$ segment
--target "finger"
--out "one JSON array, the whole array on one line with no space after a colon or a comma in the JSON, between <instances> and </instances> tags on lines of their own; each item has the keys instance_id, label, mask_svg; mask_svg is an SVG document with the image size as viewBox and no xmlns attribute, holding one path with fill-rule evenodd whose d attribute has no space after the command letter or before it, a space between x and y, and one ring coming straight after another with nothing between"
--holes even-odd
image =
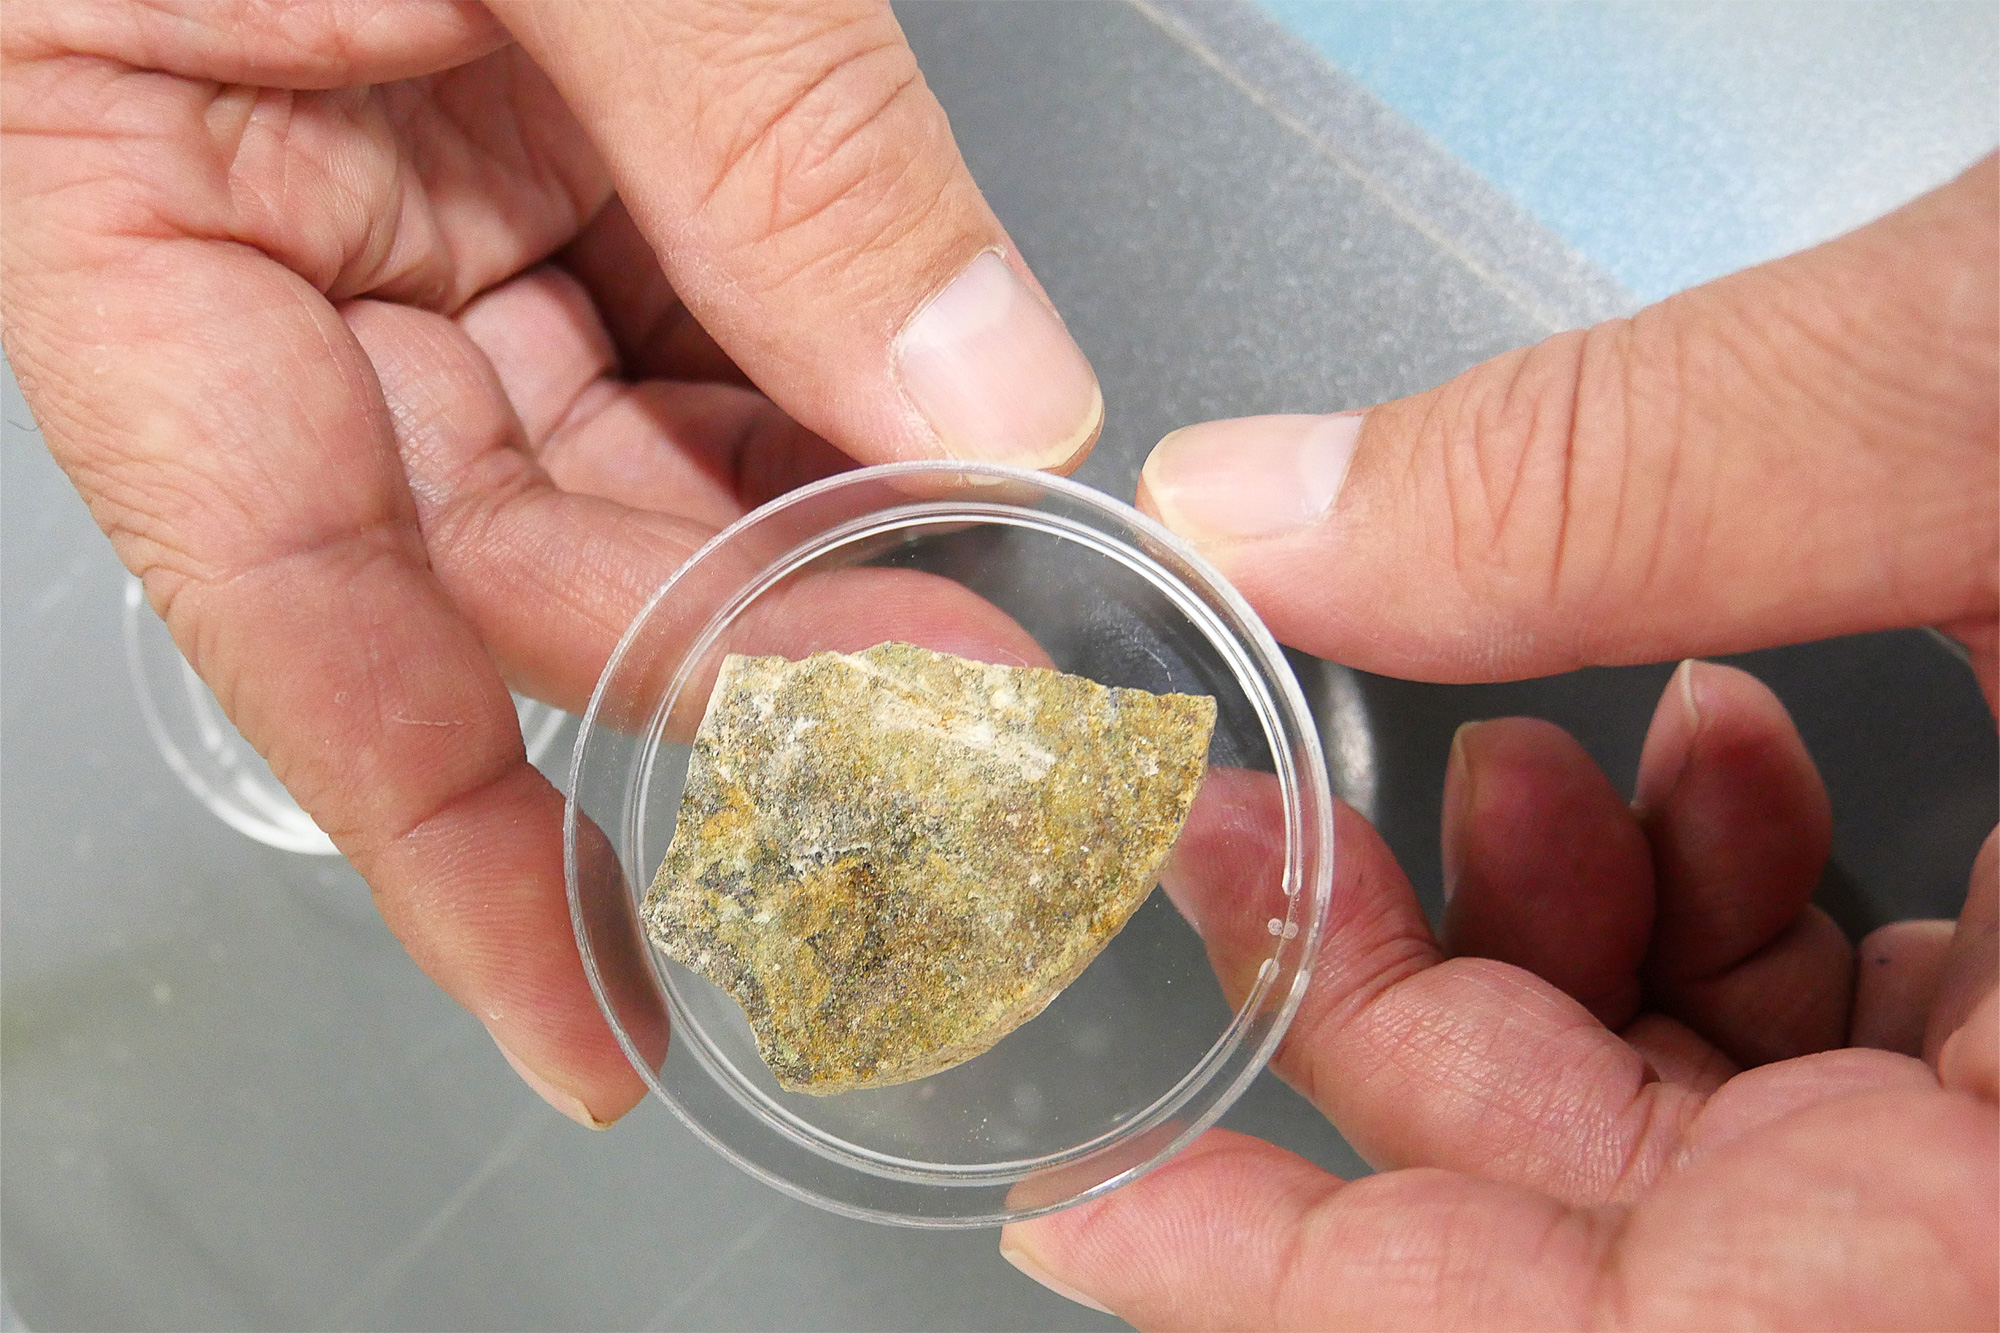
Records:
<instances>
[{"instance_id":1,"label":"finger","mask_svg":"<svg viewBox=\"0 0 2000 1333\"><path fill-rule=\"evenodd\" d=\"M1940 1047L1937 1064L1939 1082L1947 1089L1966 1093L1990 1103L2000 1101L2000 996L1990 991L1968 1018Z\"/></svg>"},{"instance_id":2,"label":"finger","mask_svg":"<svg viewBox=\"0 0 2000 1333\"><path fill-rule=\"evenodd\" d=\"M1700 1107L1699 1093L1659 1078L1638 1053L1603 1027L1577 1002L1519 967L1482 958L1442 959L1408 882L1377 834L1357 815L1342 805L1336 809L1335 886L1320 952L1298 1010L1272 1067L1331 1118L1355 1149L1376 1167L1441 1166L1545 1190L1559 1199L1597 1202L1642 1191L1671 1154L1677 1135ZM1269 950L1273 860L1282 856L1282 816L1272 775L1218 768L1205 780L1162 884L1201 934L1232 1004L1239 1003Z\"/></svg>"},{"instance_id":3,"label":"finger","mask_svg":"<svg viewBox=\"0 0 2000 1333\"><path fill-rule=\"evenodd\" d=\"M644 1090L598 1013L573 942L563 887L560 796L526 763L512 705L482 646L428 566L389 423L367 361L334 312L310 286L261 255L231 243L102 239L91 266L24 263L8 275L10 348L52 447L195 666L249 741L369 881L386 920L434 980L475 1015L566 1113L591 1124L616 1119Z\"/></svg>"},{"instance_id":4,"label":"finger","mask_svg":"<svg viewBox=\"0 0 2000 1333\"><path fill-rule=\"evenodd\" d=\"M2000 829L1988 835L1974 862L1968 891L1941 974L1922 1045L1925 1059L1935 1065L1941 1057L1941 1046L1966 1023L1974 1011L2000 985Z\"/></svg>"},{"instance_id":5,"label":"finger","mask_svg":"<svg viewBox=\"0 0 2000 1333\"><path fill-rule=\"evenodd\" d=\"M1944 920L1910 920L1887 924L1870 933L1856 949L1854 998L1848 1036L1851 1045L1893 1051L1914 1056L1921 1054L1925 1028L1942 974L1955 924Z\"/></svg>"},{"instance_id":6,"label":"finger","mask_svg":"<svg viewBox=\"0 0 2000 1333\"><path fill-rule=\"evenodd\" d=\"M110 0L54 0L10 9L9 56L26 59L86 50L138 68L162 70L194 79L292 89L330 89L407 79L460 65L505 45L509 36L483 6L463 0L406 0L386 10L335 0L249 0L224 8L194 0L165 0L135 6Z\"/></svg>"},{"instance_id":7,"label":"finger","mask_svg":"<svg viewBox=\"0 0 2000 1333\"><path fill-rule=\"evenodd\" d=\"M1856 1095L1834 1096L1723 1143L1666 1177L1625 1223L1615 1262L1621 1306L1639 1327L1955 1328L1991 1325L1996 1296L1996 1150L2000 1145L1991 1108L1906 1085ZM1816 1064L1856 1056L1875 1062L1914 1063L1880 1052L1843 1052L1811 1057Z\"/></svg>"},{"instance_id":8,"label":"finger","mask_svg":"<svg viewBox=\"0 0 2000 1333\"><path fill-rule=\"evenodd\" d=\"M731 0L623 5L495 4L496 11L562 90L611 168L617 189L680 299L743 371L793 418L863 462L945 455L1067 469L1080 460L1101 427L1102 401L1094 375L973 183L885 0L802 6Z\"/></svg>"},{"instance_id":9,"label":"finger","mask_svg":"<svg viewBox=\"0 0 2000 1333\"><path fill-rule=\"evenodd\" d=\"M1147 1329L1550 1328L1578 1326L1593 1302L1591 1273L1612 1235L1609 1219L1593 1220L1526 1190L1433 1171L1396 1173L1345 1183L1280 1148L1230 1131L1214 1129L1165 1166L1096 1202L1002 1229L1001 1254L1038 1281Z\"/></svg>"},{"instance_id":10,"label":"finger","mask_svg":"<svg viewBox=\"0 0 2000 1333\"><path fill-rule=\"evenodd\" d=\"M1705 1095L1712 1094L1740 1072L1740 1067L1679 1021L1659 1014L1643 1014L1619 1031L1620 1037L1645 1060L1647 1067L1660 1079Z\"/></svg>"},{"instance_id":11,"label":"finger","mask_svg":"<svg viewBox=\"0 0 2000 1333\"><path fill-rule=\"evenodd\" d=\"M561 490L611 499L624 505L687 516L720 527L774 497L856 466L847 456L786 417L761 393L729 384L649 381L633 385L603 384L579 402L576 413L536 451L538 460Z\"/></svg>"},{"instance_id":12,"label":"finger","mask_svg":"<svg viewBox=\"0 0 2000 1333\"><path fill-rule=\"evenodd\" d=\"M1646 954L1653 916L1652 867L1647 842L1626 805L1596 765L1566 731L1538 719L1516 718L1463 725L1454 737L1444 786L1443 843L1447 905L1442 939L1448 955L1491 958L1527 969L1580 1002L1609 1029L1622 1028L1634 1017L1640 1000L1639 967Z\"/></svg>"},{"instance_id":13,"label":"finger","mask_svg":"<svg viewBox=\"0 0 2000 1333\"><path fill-rule=\"evenodd\" d=\"M1216 560L1285 643L1374 671L1433 680L1505 680L1585 666L1718 653L1893 626L1994 622L2000 572L2000 515L1990 501L2000 434L2000 191L1991 157L1951 184L1870 226L1803 254L1718 280L1623 319L1503 355L1434 390L1353 416L1255 418L1190 427L1163 440L1144 468L1140 502Z\"/></svg>"},{"instance_id":14,"label":"finger","mask_svg":"<svg viewBox=\"0 0 2000 1333\"><path fill-rule=\"evenodd\" d=\"M1936 1092L1937 1078L1921 1061L1909 1056L1880 1050L1851 1047L1821 1052L1760 1066L1731 1078L1710 1097L1683 1136L1675 1163L1680 1168L1729 1144L1822 1103L1863 1093L1887 1091Z\"/></svg>"},{"instance_id":15,"label":"finger","mask_svg":"<svg viewBox=\"0 0 2000 1333\"><path fill-rule=\"evenodd\" d=\"M1654 850L1656 901L1651 950L1645 969L1649 999L1747 1067L1844 1044L1852 985L1852 951L1838 927L1810 903L1831 843L1831 816L1823 785L1781 702L1755 678L1737 669L1689 660L1676 671L1659 703L1642 752L1635 803Z\"/></svg>"},{"instance_id":16,"label":"finger","mask_svg":"<svg viewBox=\"0 0 2000 1333\"><path fill-rule=\"evenodd\" d=\"M291 7L266 2L240 6L187 5L171 18L152 7L101 2L88 9L114 22L51 27L31 59L8 43L3 84L8 161L9 228L54 262L86 262L99 235L225 239L264 253L334 300L366 294L448 311L562 246L610 194L607 173L552 84L524 53L511 45L412 83L288 91L231 79L235 66L194 60L187 79L156 72L149 60L173 69L180 35L200 50L207 37L284 50L290 38L327 44L337 71L350 54L370 69L370 48L396 45L403 24L446 12L434 0L377 9L336 0ZM467 52L446 44L427 55L449 64ZM262 26L239 33L233 24L245 8ZM139 41L132 51L108 39L121 34Z\"/></svg>"},{"instance_id":17,"label":"finger","mask_svg":"<svg viewBox=\"0 0 2000 1333\"><path fill-rule=\"evenodd\" d=\"M594 389L615 382L620 358L591 300L580 284L558 267L544 264L505 281L471 300L454 315L460 330L486 356L531 450L541 447L578 409L580 399Z\"/></svg>"},{"instance_id":18,"label":"finger","mask_svg":"<svg viewBox=\"0 0 2000 1333\"><path fill-rule=\"evenodd\" d=\"M838 450L794 423L758 392L730 384L647 381L633 384L616 376L617 353L593 303L578 282L561 269L544 266L503 284L473 301L456 318L457 325L490 363L528 449L558 488L722 527L769 498L853 466Z\"/></svg>"},{"instance_id":19,"label":"finger","mask_svg":"<svg viewBox=\"0 0 2000 1333\"><path fill-rule=\"evenodd\" d=\"M659 589L740 505L716 494L689 498L714 510L710 521L636 509L597 496L559 491L532 458L493 367L458 324L439 315L387 302L352 302L342 311L369 357L389 405L432 567L511 682L570 711L581 711L605 663L629 624ZM800 656L825 649L851 651L894 639L988 661L1045 662L1040 646L994 605L950 580L910 570L856 567L801 575L768 592L734 623L725 650ZM670 476L699 472L689 460L676 458L670 441L650 444ZM699 673L684 694L690 701L707 698ZM574 445L586 457L595 447L585 438ZM711 673L720 662L713 653L704 668Z\"/></svg>"},{"instance_id":20,"label":"finger","mask_svg":"<svg viewBox=\"0 0 2000 1333\"><path fill-rule=\"evenodd\" d=\"M674 291L651 244L639 232L622 200L614 196L555 260L582 284L602 317L627 378L749 384L749 380L694 317Z\"/></svg>"}]
</instances>

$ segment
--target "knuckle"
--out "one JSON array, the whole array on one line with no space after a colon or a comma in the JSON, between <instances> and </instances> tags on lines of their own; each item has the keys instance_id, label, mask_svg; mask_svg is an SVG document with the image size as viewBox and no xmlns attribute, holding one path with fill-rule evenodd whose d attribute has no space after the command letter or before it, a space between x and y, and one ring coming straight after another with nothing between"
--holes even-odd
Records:
<instances>
[{"instance_id":1,"label":"knuckle","mask_svg":"<svg viewBox=\"0 0 2000 1333\"><path fill-rule=\"evenodd\" d=\"M928 205L944 192L955 152L936 152L940 138L949 147L949 130L892 18L871 6L862 13L823 20L810 34L788 34L782 51L771 51L772 39L739 42L703 70L712 87L698 110L699 158L707 164L695 202L696 213L725 252L754 252L762 280L776 284L817 263L882 248L918 224Z\"/></svg>"},{"instance_id":2,"label":"knuckle","mask_svg":"<svg viewBox=\"0 0 2000 1333\"><path fill-rule=\"evenodd\" d=\"M1443 448L1441 471L1448 501L1451 570L1468 597L1550 617L1547 624L1575 640L1580 660L1590 658L1589 641L1598 628L1614 623L1622 607L1667 589L1691 570L1684 540L1703 531L1707 461L1682 447L1694 348L1674 312L1655 310L1560 335L1489 361L1439 395L1425 429Z\"/></svg>"},{"instance_id":3,"label":"knuckle","mask_svg":"<svg viewBox=\"0 0 2000 1333\"><path fill-rule=\"evenodd\" d=\"M1454 384L1438 404L1435 428L1444 442L1443 470L1449 494L1454 568L1469 593L1519 602L1524 592L1541 595L1554 589L1562 565L1569 478L1577 437L1575 415L1587 334L1572 332L1496 358Z\"/></svg>"}]
</instances>

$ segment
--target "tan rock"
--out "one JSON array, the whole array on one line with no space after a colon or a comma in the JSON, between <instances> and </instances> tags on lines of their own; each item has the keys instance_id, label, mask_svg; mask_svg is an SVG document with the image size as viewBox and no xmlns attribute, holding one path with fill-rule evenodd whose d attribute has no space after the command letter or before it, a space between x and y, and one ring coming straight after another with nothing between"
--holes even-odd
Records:
<instances>
[{"instance_id":1,"label":"tan rock","mask_svg":"<svg viewBox=\"0 0 2000 1333\"><path fill-rule=\"evenodd\" d=\"M728 657L694 743L674 837L642 909L649 935L666 954L725 988L745 1010L764 1058L785 1088L819 1094L899 1084L972 1059L1038 1013L1095 957L1150 892L1200 785L1217 710L1213 698L1113 688L1051 670L984 664L894 642L855 654L823 653L804 659Z\"/></svg>"}]
</instances>

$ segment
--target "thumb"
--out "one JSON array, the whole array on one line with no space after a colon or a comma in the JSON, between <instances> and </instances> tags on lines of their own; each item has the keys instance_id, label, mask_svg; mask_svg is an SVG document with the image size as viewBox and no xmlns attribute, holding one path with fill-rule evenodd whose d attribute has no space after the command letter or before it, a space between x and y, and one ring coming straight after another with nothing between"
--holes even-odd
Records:
<instances>
[{"instance_id":1,"label":"thumb","mask_svg":"<svg viewBox=\"0 0 2000 1333\"><path fill-rule=\"evenodd\" d=\"M1510 679L1586 666L1702 656L1843 633L1912 625L1992 626L1996 612L1996 416L2000 323L1995 159L1989 157L1951 184L1858 231L1798 255L1715 281L1623 319L1500 356L1433 390L1356 415L1252 418L1197 425L1166 437L1144 467L1139 502L1214 558L1287 643L1370 670L1430 680ZM1991 651L1981 670L1991 698Z\"/></svg>"},{"instance_id":2,"label":"thumb","mask_svg":"<svg viewBox=\"0 0 2000 1333\"><path fill-rule=\"evenodd\" d=\"M1095 376L974 184L886 0L834 0L812 5L721 0L556 5L496 2L491 6L553 80L609 164L618 191L684 304L743 371L793 418L864 461L946 456L1069 469L1094 443L1104 412Z\"/></svg>"}]
</instances>

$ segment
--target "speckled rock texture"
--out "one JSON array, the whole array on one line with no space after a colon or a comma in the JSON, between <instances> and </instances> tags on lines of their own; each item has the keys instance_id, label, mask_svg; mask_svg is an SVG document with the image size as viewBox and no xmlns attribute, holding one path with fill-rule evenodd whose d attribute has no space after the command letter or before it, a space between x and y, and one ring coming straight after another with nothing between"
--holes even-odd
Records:
<instances>
[{"instance_id":1,"label":"speckled rock texture","mask_svg":"<svg viewBox=\"0 0 2000 1333\"><path fill-rule=\"evenodd\" d=\"M980 1054L1041 1011L1104 948L1152 889L1203 778L1217 708L1213 698L1108 687L1052 670L989 665L894 642L855 654L725 659L693 747L675 834L642 909L648 934L666 954L725 988L744 1009L766 1062L786 1089L821 1094L892 1085L944 1070Z\"/></svg>"}]
</instances>

